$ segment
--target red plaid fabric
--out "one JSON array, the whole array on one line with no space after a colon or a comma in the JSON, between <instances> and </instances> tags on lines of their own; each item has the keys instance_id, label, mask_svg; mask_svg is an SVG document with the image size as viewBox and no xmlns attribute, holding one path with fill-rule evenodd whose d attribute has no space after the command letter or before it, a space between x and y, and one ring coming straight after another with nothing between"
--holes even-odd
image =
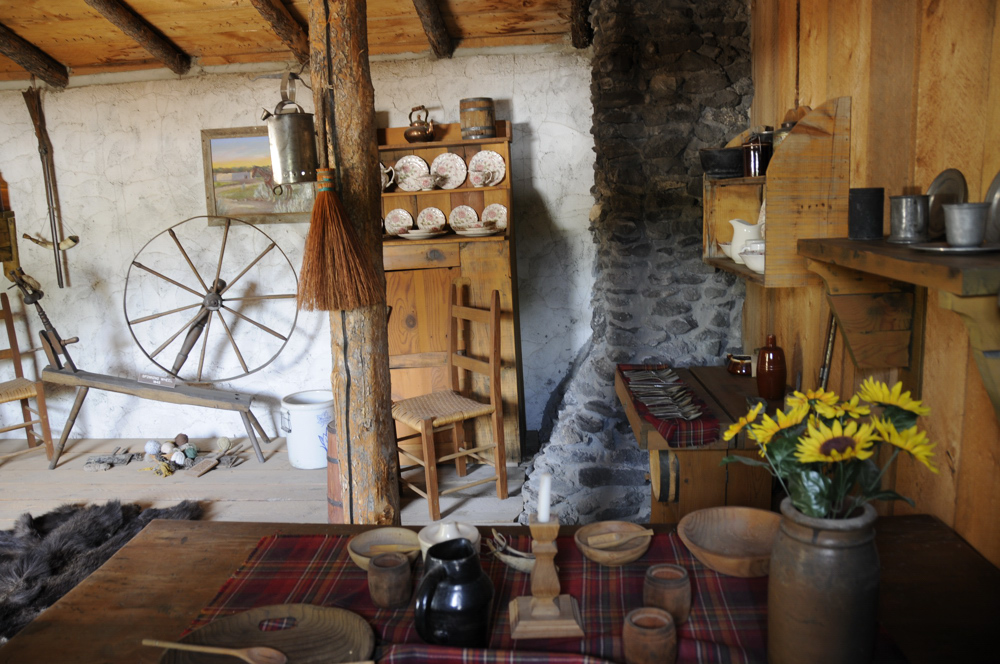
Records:
<instances>
[{"instance_id":1,"label":"red plaid fabric","mask_svg":"<svg viewBox=\"0 0 1000 664\"><path fill-rule=\"evenodd\" d=\"M604 567L582 557L571 537L559 537L557 563L563 592L572 595L579 604L584 624L584 639L514 640L510 637L508 604L513 598L530 594L530 576L513 570L492 557L483 556L483 567L495 586L490 650L448 648L424 645L415 631L413 608L394 611L375 608L368 593L366 573L351 562L346 549L347 536L271 536L262 539L250 557L224 585L215 598L191 626L192 630L214 619L269 604L305 603L349 609L365 618L374 629L378 646L377 660L391 664L410 662L437 662L461 664L542 663L589 664L601 661L624 662L621 640L622 627L626 613L641 606L644 573L650 564L667 561L687 567L692 580L693 604L690 617L679 629L679 663L765 663L767 578L747 579L720 576L694 559L675 533L656 535L648 552L639 561L617 568ZM530 537L510 537L512 547L530 551ZM418 561L415 580L422 569Z\"/></svg>"},{"instance_id":2,"label":"red plaid fabric","mask_svg":"<svg viewBox=\"0 0 1000 664\"><path fill-rule=\"evenodd\" d=\"M649 412L648 408L629 391L629 395L634 406L642 419L652 424L672 448L689 448L702 446L718 440L721 426L719 420L702 400L692 393L692 402L702 407L704 414L697 419L689 421L679 418L661 419ZM627 388L630 381L624 372L635 370L659 370L671 368L668 364L618 364L617 367Z\"/></svg>"}]
</instances>

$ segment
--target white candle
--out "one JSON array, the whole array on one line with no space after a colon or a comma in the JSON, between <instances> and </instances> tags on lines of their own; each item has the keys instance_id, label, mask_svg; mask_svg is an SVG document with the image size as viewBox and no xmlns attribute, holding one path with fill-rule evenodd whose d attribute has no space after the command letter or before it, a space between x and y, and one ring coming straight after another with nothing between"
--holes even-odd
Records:
<instances>
[{"instance_id":1,"label":"white candle","mask_svg":"<svg viewBox=\"0 0 1000 664\"><path fill-rule=\"evenodd\" d=\"M539 488L537 520L540 522L548 522L550 517L551 493L551 476L548 472L541 475Z\"/></svg>"}]
</instances>

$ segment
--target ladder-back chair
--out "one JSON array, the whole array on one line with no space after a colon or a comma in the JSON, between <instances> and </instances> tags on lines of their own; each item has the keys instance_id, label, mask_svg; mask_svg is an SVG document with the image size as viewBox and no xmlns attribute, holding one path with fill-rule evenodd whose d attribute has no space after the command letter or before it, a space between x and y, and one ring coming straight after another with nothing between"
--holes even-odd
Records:
<instances>
[{"instance_id":1,"label":"ladder-back chair","mask_svg":"<svg viewBox=\"0 0 1000 664\"><path fill-rule=\"evenodd\" d=\"M46 407L42 380L32 381L24 377L20 353L17 343L13 317L7 293L0 293L0 303L8 341L7 348L0 350L0 360L12 360L14 367L14 379L0 382L0 403L20 402L23 423L0 427L0 433L25 428L29 448L34 448L39 444L38 435L34 430L34 424L41 424L41 441L45 446L47 455L50 460L53 454L52 441ZM37 410L30 408L29 399L36 399Z\"/></svg>"},{"instance_id":2,"label":"ladder-back chair","mask_svg":"<svg viewBox=\"0 0 1000 664\"><path fill-rule=\"evenodd\" d=\"M465 291L470 284L469 278L458 278L452 284L448 310L450 321L447 360L447 369L451 388L397 401L392 406L393 419L414 429L417 433L397 437L397 449L400 455L414 464L400 467L400 481L427 499L432 520L440 520L439 496L495 480L499 499L506 499L508 495L500 374L500 302L498 290L491 293L489 309L471 307L467 303ZM466 457L494 466L495 473L490 477L442 489L438 485L437 464L454 460L459 477L466 476ZM491 418L492 440L466 450L464 427L465 421L487 416ZM484 375L489 381L488 402L472 399L473 374ZM438 457L435 449L434 432L450 430L453 452ZM471 327L485 336L486 344L477 343L477 347L489 349L484 360L470 356ZM403 472L423 467L425 481L423 490L403 477ZM399 443L420 437L422 455L418 457L403 448Z\"/></svg>"}]
</instances>

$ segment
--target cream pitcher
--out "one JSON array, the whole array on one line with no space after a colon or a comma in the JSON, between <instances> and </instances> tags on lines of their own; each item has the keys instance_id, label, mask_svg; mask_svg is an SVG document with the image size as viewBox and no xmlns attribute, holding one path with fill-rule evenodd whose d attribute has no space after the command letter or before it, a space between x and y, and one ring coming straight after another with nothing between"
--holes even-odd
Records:
<instances>
[{"instance_id":1,"label":"cream pitcher","mask_svg":"<svg viewBox=\"0 0 1000 664\"><path fill-rule=\"evenodd\" d=\"M761 230L762 224L752 224L742 219L737 218L729 220L734 232L731 246L732 256L735 263L742 264L745 262L739 254L742 250L745 243L750 240L757 240L761 239Z\"/></svg>"}]
</instances>

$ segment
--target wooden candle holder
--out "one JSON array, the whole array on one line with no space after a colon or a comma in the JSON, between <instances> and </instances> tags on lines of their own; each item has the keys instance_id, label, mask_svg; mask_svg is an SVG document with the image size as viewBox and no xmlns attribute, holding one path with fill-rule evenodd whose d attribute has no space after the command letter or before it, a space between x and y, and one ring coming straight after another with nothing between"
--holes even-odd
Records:
<instances>
[{"instance_id":1,"label":"wooden candle holder","mask_svg":"<svg viewBox=\"0 0 1000 664\"><path fill-rule=\"evenodd\" d=\"M531 576L531 596L516 597L509 605L512 638L517 639L584 637L582 621L577 601L568 594L560 594L560 584L553 561L558 549L555 541L559 527L559 521L555 516L547 522L538 522L532 515L529 526L532 536L532 551L535 557L535 563Z\"/></svg>"}]
</instances>

